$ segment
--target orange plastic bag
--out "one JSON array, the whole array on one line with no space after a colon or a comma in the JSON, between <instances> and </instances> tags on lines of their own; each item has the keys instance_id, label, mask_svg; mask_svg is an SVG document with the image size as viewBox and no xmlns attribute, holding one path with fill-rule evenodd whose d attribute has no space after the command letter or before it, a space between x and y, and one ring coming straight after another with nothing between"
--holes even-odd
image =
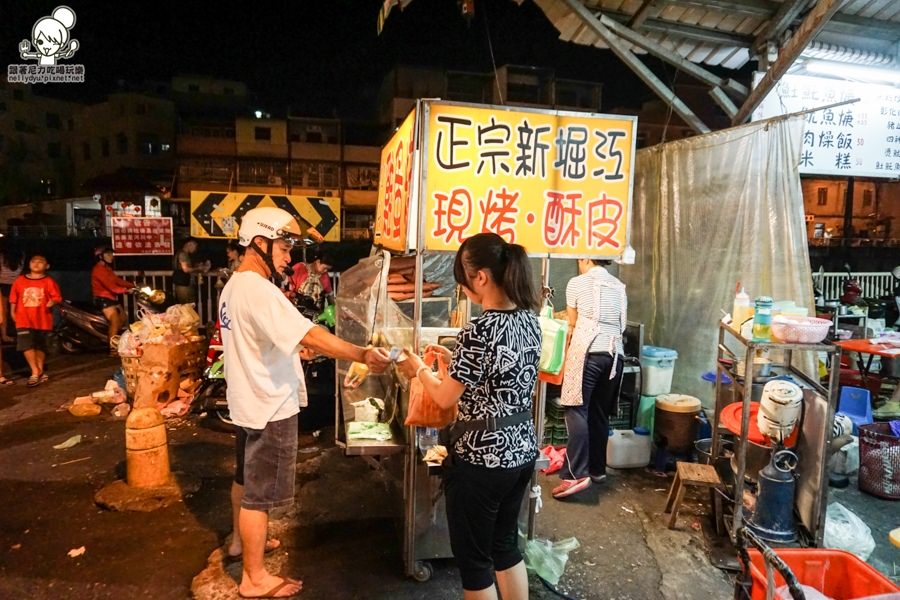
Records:
<instances>
[{"instance_id":1,"label":"orange plastic bag","mask_svg":"<svg viewBox=\"0 0 900 600\"><path fill-rule=\"evenodd\" d=\"M568 353L568 348L566 348L563 360L563 365L558 374L551 374L539 370L538 375L538 380L553 385L561 385L564 378L564 374L566 367L566 361Z\"/></svg>"},{"instance_id":2,"label":"orange plastic bag","mask_svg":"<svg viewBox=\"0 0 900 600\"><path fill-rule=\"evenodd\" d=\"M411 382L407 416L404 422L406 426L417 426L441 428L453 422L456 418L458 411L456 404L450 409L443 409L437 405L425 390L420 380L417 376ZM437 363L438 370L437 377L442 380L448 376L448 366L443 359L441 354L434 352L426 352L423 358L424 363L430 366Z\"/></svg>"}]
</instances>

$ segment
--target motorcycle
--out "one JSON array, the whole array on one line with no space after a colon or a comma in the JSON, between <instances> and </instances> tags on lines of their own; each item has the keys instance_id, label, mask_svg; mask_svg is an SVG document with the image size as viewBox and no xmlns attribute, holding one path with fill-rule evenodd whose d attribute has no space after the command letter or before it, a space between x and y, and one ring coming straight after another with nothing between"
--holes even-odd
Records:
<instances>
[{"instance_id":1,"label":"motorcycle","mask_svg":"<svg viewBox=\"0 0 900 600\"><path fill-rule=\"evenodd\" d=\"M109 351L108 332L108 322L102 311L91 303L64 300L58 307L58 324L55 332L61 349L69 354L81 351ZM140 288L134 288L127 293L133 294L137 306L154 313L163 312L174 303L166 292L145 286Z\"/></svg>"}]
</instances>

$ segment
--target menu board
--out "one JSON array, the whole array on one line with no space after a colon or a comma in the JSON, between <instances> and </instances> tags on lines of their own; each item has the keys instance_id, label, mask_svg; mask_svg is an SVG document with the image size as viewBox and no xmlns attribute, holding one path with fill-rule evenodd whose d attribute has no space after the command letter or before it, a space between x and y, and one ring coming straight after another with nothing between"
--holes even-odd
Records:
<instances>
[{"instance_id":1,"label":"menu board","mask_svg":"<svg viewBox=\"0 0 900 600\"><path fill-rule=\"evenodd\" d=\"M413 185L414 140L416 113L414 109L406 118L387 144L381 149L380 178L374 228L374 243L399 252L406 251L408 243L408 232L411 190Z\"/></svg>"},{"instance_id":2,"label":"menu board","mask_svg":"<svg viewBox=\"0 0 900 600\"><path fill-rule=\"evenodd\" d=\"M173 230L172 219L168 217L112 217L112 242L114 253L121 255L172 255L174 251Z\"/></svg>"},{"instance_id":3,"label":"menu board","mask_svg":"<svg viewBox=\"0 0 900 600\"><path fill-rule=\"evenodd\" d=\"M822 107L857 98L858 102L807 113L798 170L803 174L896 178L900 175L900 88L808 76L784 75L754 113L753 120L758 120Z\"/></svg>"},{"instance_id":4,"label":"menu board","mask_svg":"<svg viewBox=\"0 0 900 600\"><path fill-rule=\"evenodd\" d=\"M426 249L455 251L464 239L479 232L495 232L509 242L522 244L529 253L556 256L590 256L596 258L613 258L624 254L629 237L636 117L430 102L426 105L423 159L424 169L424 237Z\"/></svg>"}]
</instances>

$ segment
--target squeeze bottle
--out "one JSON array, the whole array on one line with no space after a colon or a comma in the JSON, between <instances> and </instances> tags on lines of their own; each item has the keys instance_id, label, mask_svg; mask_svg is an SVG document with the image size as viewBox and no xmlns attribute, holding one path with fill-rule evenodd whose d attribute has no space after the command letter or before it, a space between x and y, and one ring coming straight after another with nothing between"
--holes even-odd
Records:
<instances>
[{"instance_id":1,"label":"squeeze bottle","mask_svg":"<svg viewBox=\"0 0 900 600\"><path fill-rule=\"evenodd\" d=\"M733 322L735 330L740 330L741 324L749 319L753 314L753 310L750 304L750 300L749 296L745 291L743 287L738 282L738 290L735 294L732 313Z\"/></svg>"}]
</instances>

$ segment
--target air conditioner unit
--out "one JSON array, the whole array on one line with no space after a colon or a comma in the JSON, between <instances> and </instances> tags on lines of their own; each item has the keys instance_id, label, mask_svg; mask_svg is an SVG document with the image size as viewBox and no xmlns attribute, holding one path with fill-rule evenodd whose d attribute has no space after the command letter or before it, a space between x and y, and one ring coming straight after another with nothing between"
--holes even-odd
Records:
<instances>
[{"instance_id":1,"label":"air conditioner unit","mask_svg":"<svg viewBox=\"0 0 900 600\"><path fill-rule=\"evenodd\" d=\"M274 175L270 175L268 178L268 185L278 186L282 185L282 178L279 176Z\"/></svg>"}]
</instances>

